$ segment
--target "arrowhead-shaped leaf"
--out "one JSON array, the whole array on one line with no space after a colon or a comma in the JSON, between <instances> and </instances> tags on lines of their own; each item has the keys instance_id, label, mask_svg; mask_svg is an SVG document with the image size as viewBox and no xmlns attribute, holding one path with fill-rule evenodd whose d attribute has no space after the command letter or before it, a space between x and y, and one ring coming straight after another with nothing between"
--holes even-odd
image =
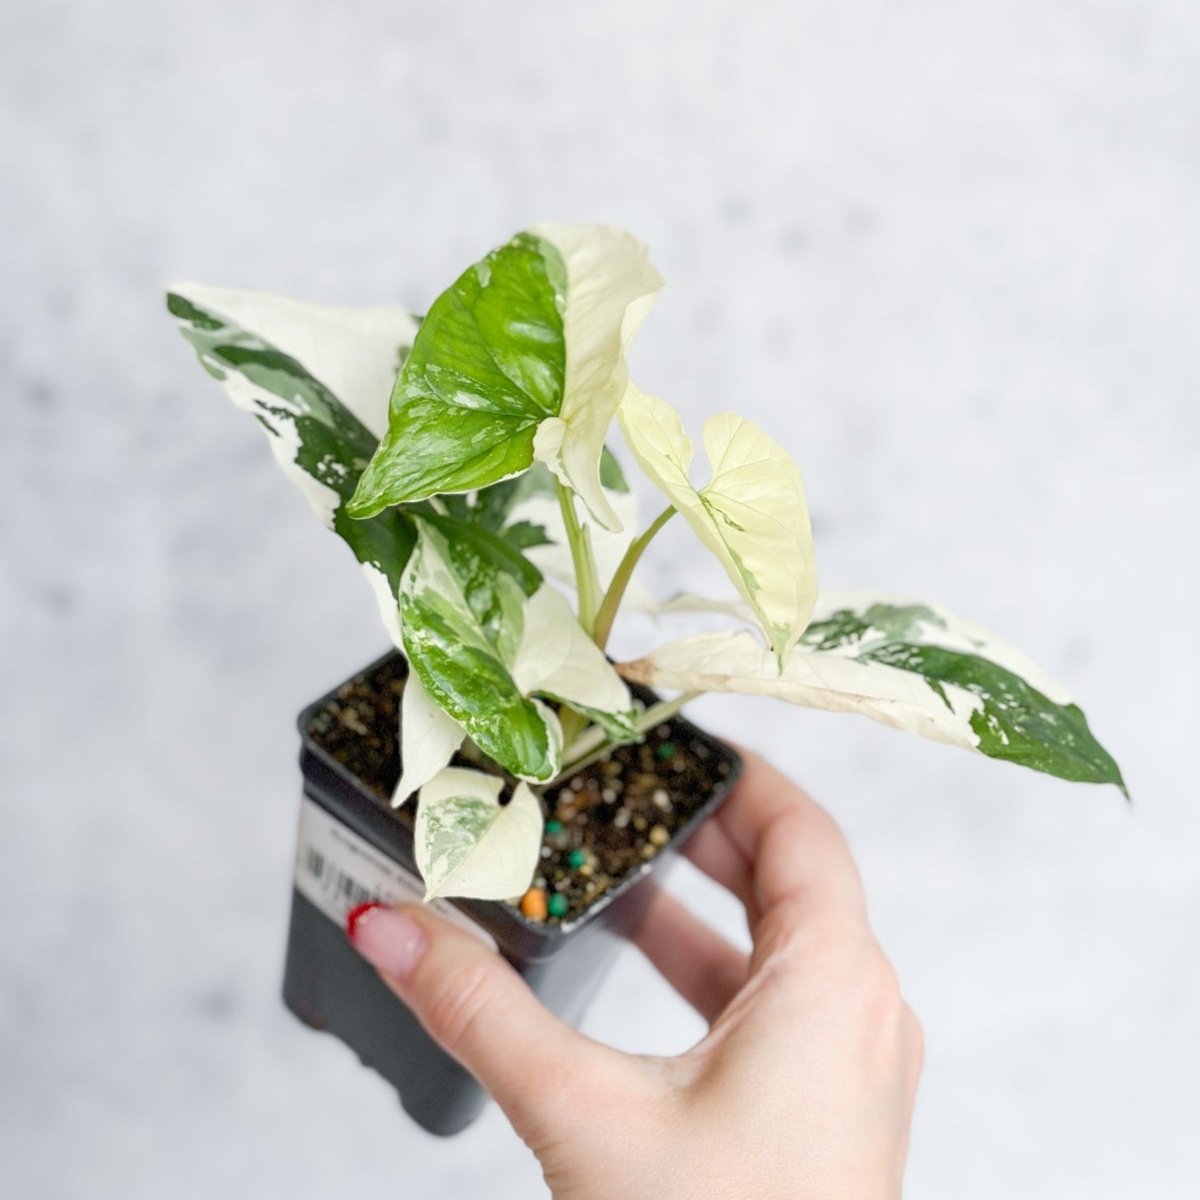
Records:
<instances>
[{"instance_id":1,"label":"arrowhead-shaped leaf","mask_svg":"<svg viewBox=\"0 0 1200 1200\"><path fill-rule=\"evenodd\" d=\"M375 589L386 625L397 639L395 589L415 539L411 525L398 513L383 513L368 522L350 519L345 508L377 443L376 429L382 427L390 381L417 328L413 319L396 308L335 309L264 295L181 284L167 295L168 307L207 371L220 381L236 404L256 417L281 465L304 494L317 516L351 547Z\"/></svg>"},{"instance_id":2,"label":"arrowhead-shaped leaf","mask_svg":"<svg viewBox=\"0 0 1200 1200\"><path fill-rule=\"evenodd\" d=\"M450 541L427 519L417 518L419 538L400 582L399 601L404 648L410 663L432 701L466 730L484 753L520 778L547 781L558 771L561 754L561 735L556 716L543 705L522 695L511 675L511 665L524 627L523 608L528 593L522 581L483 556L469 553L463 541Z\"/></svg>"},{"instance_id":3,"label":"arrowhead-shaped leaf","mask_svg":"<svg viewBox=\"0 0 1200 1200\"><path fill-rule=\"evenodd\" d=\"M1030 661L975 625L927 605L861 596L826 596L797 648L780 671L772 656L749 631L693 636L660 648L641 660L619 667L625 677L651 686L768 695L808 707L859 713L891 726L1070 780L1125 786L1116 763L1092 735L1082 711Z\"/></svg>"},{"instance_id":4,"label":"arrowhead-shaped leaf","mask_svg":"<svg viewBox=\"0 0 1200 1200\"><path fill-rule=\"evenodd\" d=\"M486 754L519 778L545 782L559 771L561 756L561 732L556 715L535 696L544 696L580 708L622 741L637 738L629 690L581 628L562 597L542 583L539 573L498 539L477 544L455 523L450 537L446 518L415 516L420 536L400 584L400 606L405 652L429 699L466 732ZM451 755L451 730L442 724L438 738L439 754ZM437 764L424 750L418 760L423 774ZM521 564L514 570L506 554Z\"/></svg>"},{"instance_id":5,"label":"arrowhead-shaped leaf","mask_svg":"<svg viewBox=\"0 0 1200 1200\"><path fill-rule=\"evenodd\" d=\"M518 784L508 805L501 806L498 799L504 783L499 777L468 769L446 768L420 790L414 830L415 859L426 886L426 900L441 896L502 900L519 897L528 887L539 860L544 818L539 802L525 783Z\"/></svg>"},{"instance_id":6,"label":"arrowhead-shaped leaf","mask_svg":"<svg viewBox=\"0 0 1200 1200\"><path fill-rule=\"evenodd\" d=\"M359 486L350 510L357 516L370 516L394 504L483 488L527 470L537 456L577 490L602 525L617 522L599 487L604 437L626 383L625 351L662 281L647 261L644 247L628 234L602 226L546 226L517 236L470 268L430 308L392 392L388 431Z\"/></svg>"},{"instance_id":7,"label":"arrowhead-shaped leaf","mask_svg":"<svg viewBox=\"0 0 1200 1200\"><path fill-rule=\"evenodd\" d=\"M753 423L729 413L714 417L705 424L704 440L712 471L708 484L697 490L688 479L694 450L676 411L663 401L629 386L618 417L630 449L651 479L660 487L704 543L715 553L740 593L751 606L779 663L784 661L810 619L817 593L813 540L800 472L786 451Z\"/></svg>"}]
</instances>

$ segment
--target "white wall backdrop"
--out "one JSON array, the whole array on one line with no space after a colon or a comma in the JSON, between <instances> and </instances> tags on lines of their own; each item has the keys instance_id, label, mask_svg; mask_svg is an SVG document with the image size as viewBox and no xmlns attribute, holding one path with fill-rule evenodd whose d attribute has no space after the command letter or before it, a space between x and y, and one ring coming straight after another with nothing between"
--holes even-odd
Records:
<instances>
[{"instance_id":1,"label":"white wall backdrop","mask_svg":"<svg viewBox=\"0 0 1200 1200\"><path fill-rule=\"evenodd\" d=\"M788 5L681 2L566 4L11 0L0 9L0 346L3 687L0 691L0 1152L7 1194L25 1197L527 1197L543 1194L537 1166L494 1110L461 1139L439 1143L405 1121L387 1088L336 1043L300 1028L277 999L298 784L293 714L384 645L372 602L342 547L313 523L252 427L201 374L162 309L163 282L179 275L339 302L399 301L419 309L479 253L537 218L611 220L646 238L669 283L634 355L639 381L683 408L690 423L730 406L774 429L804 465L826 585L912 591L984 620L1070 683L1127 772L1135 802L916 742L862 722L747 701L704 702L697 716L773 754L835 811L860 857L875 921L929 1037L909 1178L912 1197L1044 1200L1195 1196L1200 1180L1200 812L1195 792L1200 403L1200 14L1191 0L817 0ZM593 1033L636 1050L682 1049L700 1033L697 1022L630 950L587 1018ZM648 583L699 571L682 530L671 530ZM674 882L727 929L738 924L727 898L682 869Z\"/></svg>"}]
</instances>

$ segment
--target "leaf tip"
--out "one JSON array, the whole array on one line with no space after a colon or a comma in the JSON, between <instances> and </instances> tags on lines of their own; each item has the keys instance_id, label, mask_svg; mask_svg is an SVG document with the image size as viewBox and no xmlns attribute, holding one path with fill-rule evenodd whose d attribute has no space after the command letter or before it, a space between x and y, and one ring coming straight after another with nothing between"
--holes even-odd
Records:
<instances>
[{"instance_id":1,"label":"leaf tip","mask_svg":"<svg viewBox=\"0 0 1200 1200\"><path fill-rule=\"evenodd\" d=\"M369 518L376 515L385 505L369 493L362 494L361 486L345 504L342 511L351 518L359 520ZM365 473L362 479L366 478Z\"/></svg>"}]
</instances>

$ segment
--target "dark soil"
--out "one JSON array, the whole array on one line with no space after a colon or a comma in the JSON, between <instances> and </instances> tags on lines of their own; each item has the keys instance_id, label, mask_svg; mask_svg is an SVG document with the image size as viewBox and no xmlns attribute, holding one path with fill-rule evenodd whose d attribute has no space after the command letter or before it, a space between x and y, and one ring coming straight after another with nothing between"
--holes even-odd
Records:
<instances>
[{"instance_id":1,"label":"dark soil","mask_svg":"<svg viewBox=\"0 0 1200 1200\"><path fill-rule=\"evenodd\" d=\"M545 890L549 903L548 923L567 922L578 918L594 901L666 846L732 768L683 722L673 719L649 731L643 743L617 747L607 756L541 793L547 820L535 886ZM357 777L387 807L400 771L398 721L407 665L398 654L343 685L308 728L313 740ZM499 770L470 752L475 749L469 743L455 761L459 765ZM410 802L393 814L411 828L415 806Z\"/></svg>"}]
</instances>

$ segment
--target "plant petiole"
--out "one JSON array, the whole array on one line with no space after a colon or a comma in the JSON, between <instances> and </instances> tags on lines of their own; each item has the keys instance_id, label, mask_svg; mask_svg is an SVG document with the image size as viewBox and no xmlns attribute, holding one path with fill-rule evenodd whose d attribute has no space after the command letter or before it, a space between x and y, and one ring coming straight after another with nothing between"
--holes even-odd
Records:
<instances>
[{"instance_id":1,"label":"plant petiole","mask_svg":"<svg viewBox=\"0 0 1200 1200\"><path fill-rule=\"evenodd\" d=\"M594 630L599 599L599 586L588 528L579 524L574 504L574 493L556 479L555 486L574 567L579 604L579 621L590 637Z\"/></svg>"},{"instance_id":2,"label":"plant petiole","mask_svg":"<svg viewBox=\"0 0 1200 1200\"><path fill-rule=\"evenodd\" d=\"M668 506L641 535L631 542L616 570L599 606L594 623L593 638L599 648L603 650L606 646L617 612L635 568L646 548L657 533L677 511L674 506Z\"/></svg>"},{"instance_id":3,"label":"plant petiole","mask_svg":"<svg viewBox=\"0 0 1200 1200\"><path fill-rule=\"evenodd\" d=\"M549 787L602 757L616 745L598 726L593 726L575 742L576 756L564 765ZM689 691L671 699L660 701L645 710L636 721L637 730L642 733L676 714L683 706L703 693L699 691Z\"/></svg>"}]
</instances>

